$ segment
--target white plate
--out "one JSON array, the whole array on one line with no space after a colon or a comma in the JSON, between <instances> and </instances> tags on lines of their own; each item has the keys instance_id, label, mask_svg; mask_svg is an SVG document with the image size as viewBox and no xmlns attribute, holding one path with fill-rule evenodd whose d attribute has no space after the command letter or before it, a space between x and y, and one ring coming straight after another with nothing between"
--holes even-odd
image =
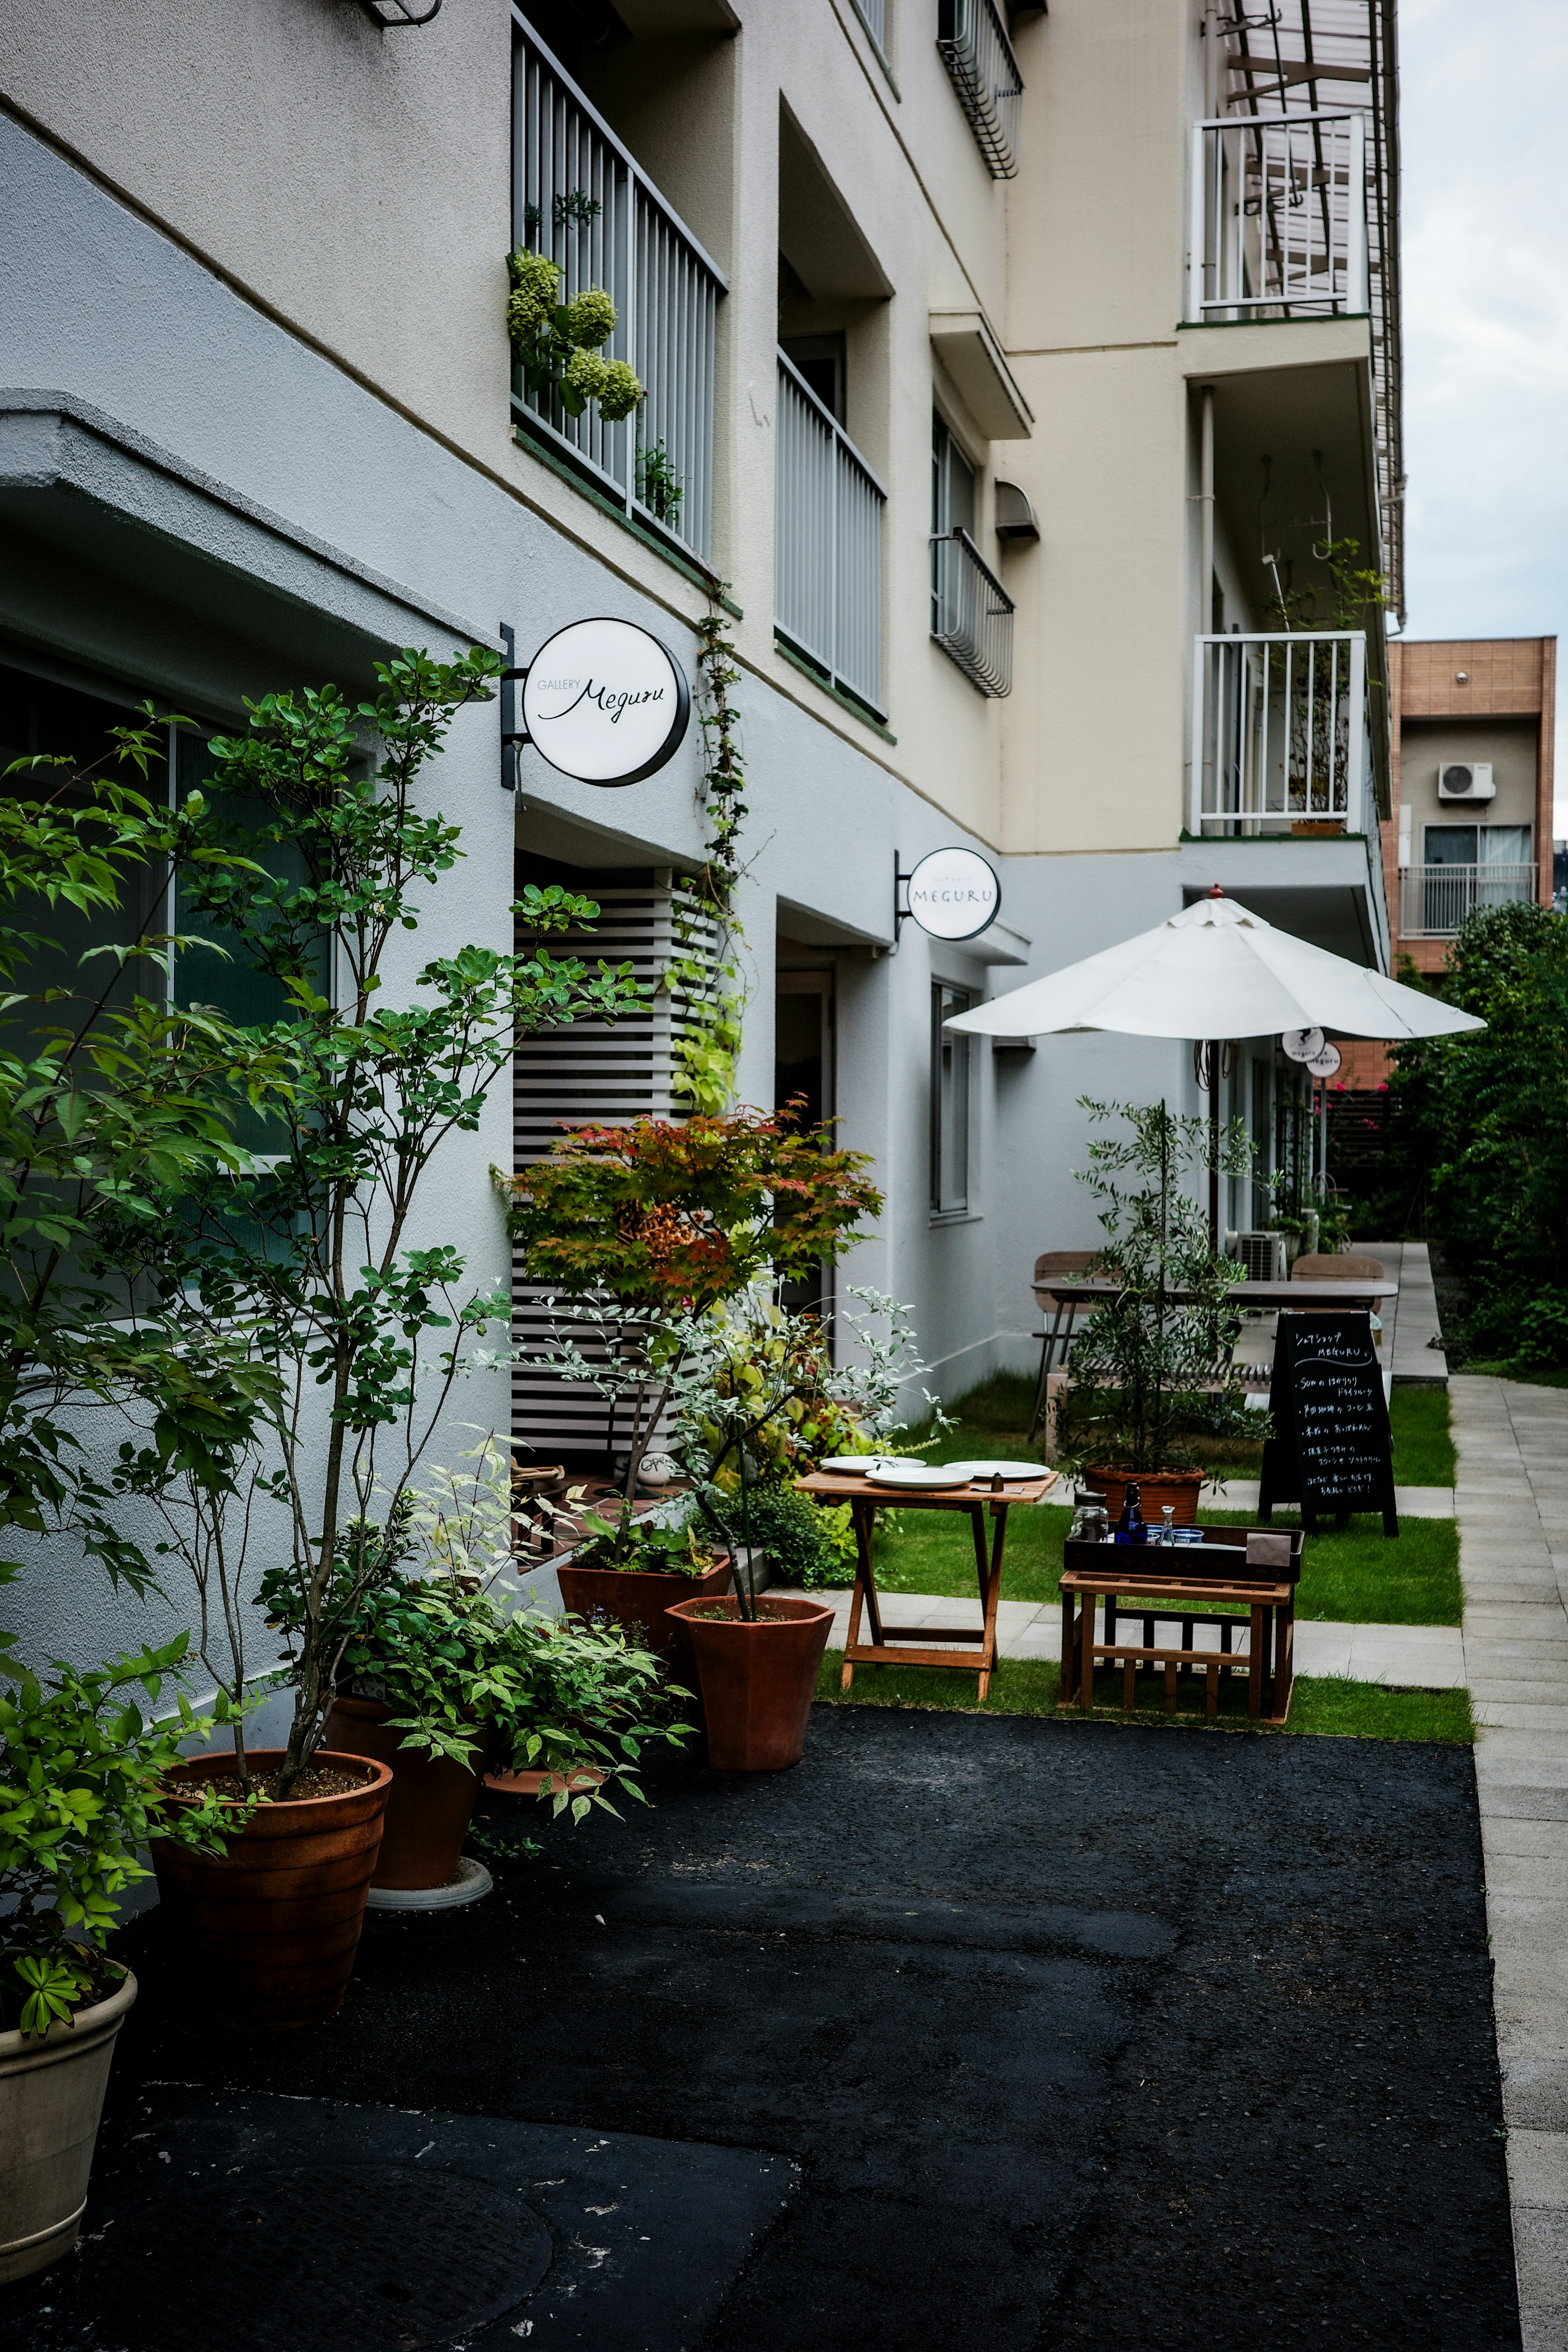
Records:
<instances>
[{"instance_id":1,"label":"white plate","mask_svg":"<svg viewBox=\"0 0 1568 2352\"><path fill-rule=\"evenodd\" d=\"M892 1458L872 1454L827 1457L816 1464L818 1469L831 1475L867 1475Z\"/></svg>"},{"instance_id":2,"label":"white plate","mask_svg":"<svg viewBox=\"0 0 1568 2352\"><path fill-rule=\"evenodd\" d=\"M1042 1463L1033 1463L1013 1460L980 1461L970 1461L965 1466L973 1479L989 1479L999 1475L1005 1480L1032 1479L1049 1475L1049 1466Z\"/></svg>"},{"instance_id":3,"label":"white plate","mask_svg":"<svg viewBox=\"0 0 1568 2352\"><path fill-rule=\"evenodd\" d=\"M970 1481L968 1466L963 1464L941 1465L893 1461L884 1465L868 1474L871 1483L881 1486L910 1491L952 1491L968 1485Z\"/></svg>"}]
</instances>

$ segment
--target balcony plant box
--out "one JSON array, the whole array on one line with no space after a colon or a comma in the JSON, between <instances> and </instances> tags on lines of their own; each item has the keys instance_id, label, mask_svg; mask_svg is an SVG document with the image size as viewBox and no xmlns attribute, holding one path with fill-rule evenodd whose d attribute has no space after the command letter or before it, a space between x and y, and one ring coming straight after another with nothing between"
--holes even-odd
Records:
<instances>
[{"instance_id":1,"label":"balcony plant box","mask_svg":"<svg viewBox=\"0 0 1568 2352\"><path fill-rule=\"evenodd\" d=\"M173 1951L199 2005L228 2026L277 2031L318 2022L340 2009L352 1974L379 1848L392 1772L386 1764L321 1747L311 1757L310 1770L347 1780L344 1790L259 1804L221 1855L195 1853L167 1839L153 1839L151 1850ZM170 1787L195 1791L236 1776L239 1759L230 1751L185 1759L165 1776ZM250 1774L263 1779L284 1764L286 1749L249 1749Z\"/></svg>"},{"instance_id":2,"label":"balcony plant box","mask_svg":"<svg viewBox=\"0 0 1568 2352\"><path fill-rule=\"evenodd\" d=\"M801 1760L812 1699L835 1613L832 1605L807 1599L763 1597L752 1600L752 1615L745 1618L734 1595L718 1599L695 1599L676 1604L668 1612L689 1635L707 1726L709 1763L717 1770L769 1771L791 1768Z\"/></svg>"}]
</instances>

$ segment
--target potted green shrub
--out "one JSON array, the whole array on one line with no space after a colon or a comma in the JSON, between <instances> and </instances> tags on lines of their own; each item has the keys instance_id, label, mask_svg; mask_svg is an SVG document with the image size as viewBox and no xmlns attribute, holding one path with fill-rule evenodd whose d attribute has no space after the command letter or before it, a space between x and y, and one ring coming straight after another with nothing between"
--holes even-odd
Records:
<instances>
[{"instance_id":1,"label":"potted green shrub","mask_svg":"<svg viewBox=\"0 0 1568 2352\"><path fill-rule=\"evenodd\" d=\"M1266 1417L1247 1410L1231 1356L1242 1324L1230 1298L1243 1267L1214 1254L1206 1213L1179 1182L1185 1169L1207 1170L1214 1147L1206 1120L1172 1114L1164 1106L1110 1105L1084 1099L1082 1106L1096 1123L1120 1118L1130 1132L1089 1144L1089 1168L1079 1176L1098 1202L1107 1241L1088 1272L1114 1279L1118 1289L1082 1327L1069 1351L1072 1399L1058 1464L1105 1495L1112 1521L1119 1516L1128 1483L1138 1484L1144 1518L1158 1527L1163 1507L1173 1507L1177 1525L1194 1525L1205 1475L1188 1443L1194 1424L1212 1435L1259 1438L1268 1433ZM1222 1130L1217 1142L1219 1172L1229 1177L1251 1176L1251 1146L1239 1121Z\"/></svg>"},{"instance_id":2,"label":"potted green shrub","mask_svg":"<svg viewBox=\"0 0 1568 2352\"><path fill-rule=\"evenodd\" d=\"M546 1360L630 1407L624 1493L595 1554L600 1571L619 1572L649 1558L634 1510L637 1469L689 1366L716 1345L713 1309L780 1276L801 1274L843 1254L882 1203L864 1173L868 1156L834 1150L829 1130L804 1130L790 1118L745 1109L728 1114L696 1112L685 1122L644 1119L623 1129L579 1129L543 1160L503 1181L514 1239L523 1251L530 1276L572 1294L563 1310L568 1330L588 1328L597 1343L592 1356L560 1331ZM699 1593L681 1600L678 1584L663 1612L689 1628L692 1609L703 1616L706 1646L716 1661L706 1674L698 1665L710 1756L724 1669L717 1663L721 1648L747 1688L756 1680L753 1659L772 1661L766 1706L786 1748L801 1734L830 1614L819 1603L761 1598L742 1581L730 1599ZM716 1623L738 1629L706 1642L706 1628Z\"/></svg>"},{"instance_id":3,"label":"potted green shrub","mask_svg":"<svg viewBox=\"0 0 1568 2352\"><path fill-rule=\"evenodd\" d=\"M435 1465L395 1507L403 1547L384 1550L381 1580L347 1602L335 1706L326 1727L327 1747L379 1759L394 1774L373 1887L386 1893L461 1891L460 1852L483 1778L527 1776L578 1818L617 1784L640 1798L635 1772L647 1740L686 1736L654 1657L616 1631L569 1623L526 1606L511 1573L510 1466L492 1433L466 1457L473 1470L454 1472ZM263 1595L277 1604L289 1644L299 1638L299 1591L289 1578L265 1580Z\"/></svg>"},{"instance_id":4,"label":"potted green shrub","mask_svg":"<svg viewBox=\"0 0 1568 2352\"><path fill-rule=\"evenodd\" d=\"M19 2279L59 2259L76 2243L115 2038L138 1992L134 1976L107 1957L106 1943L118 1920L116 1897L150 1874L138 1852L154 1833L177 1840L185 1851L218 1851L231 1822L215 1799L192 1806L173 1804L163 1783L185 1742L210 1731L213 1717L195 1716L182 1691L172 1717L150 1722L144 1714L183 1666L188 1636L85 1672L62 1664L42 1675L0 1658L0 2283Z\"/></svg>"},{"instance_id":5,"label":"potted green shrub","mask_svg":"<svg viewBox=\"0 0 1568 2352\"><path fill-rule=\"evenodd\" d=\"M296 2025L331 2012L349 1980L391 1777L385 1765L324 1748L342 1656L360 1601L384 1586L403 1539L399 1506L458 1380L510 1318L506 1290L473 1285L454 1248L416 1241L415 1208L431 1162L451 1137L477 1129L492 1083L510 1071L518 1035L594 1011L612 1017L639 999L620 973L474 945L426 962L402 1002L392 1001L388 949L418 927L420 890L437 885L460 857L459 829L427 803L428 772L457 711L490 698L500 658L479 649L447 664L411 651L379 667L376 696L352 708L334 688L264 698L243 733L209 746L217 808L261 809L261 819L228 835L257 862L244 878L216 866L187 877L185 904L274 990L282 1017L239 1033L258 1062L281 1066L264 1152L237 1174L187 1185L169 1213L183 1241L178 1319L195 1355L238 1354L255 1400L247 1427L222 1449L217 1475L198 1465L171 1483L157 1425L121 1449L116 1482L162 1514L162 1556L186 1568L199 1601L203 1660L236 1703L246 1687L259 1565L276 1616L294 1630L286 1672L295 1706L286 1746L254 1753L237 1727L234 1753L182 1766L186 1786L221 1775L242 1795L259 1786L268 1797L221 1859L158 1851L155 1858L193 1990L237 2021ZM525 897L533 933L593 919L593 904L552 888Z\"/></svg>"}]
</instances>

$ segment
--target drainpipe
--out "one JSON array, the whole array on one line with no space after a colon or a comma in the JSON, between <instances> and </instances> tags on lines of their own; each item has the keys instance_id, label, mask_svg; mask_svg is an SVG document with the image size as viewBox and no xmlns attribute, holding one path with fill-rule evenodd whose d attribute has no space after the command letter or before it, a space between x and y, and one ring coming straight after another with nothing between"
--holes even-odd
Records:
<instances>
[{"instance_id":1,"label":"drainpipe","mask_svg":"<svg viewBox=\"0 0 1568 2352\"><path fill-rule=\"evenodd\" d=\"M1213 622L1212 600L1215 547L1214 411L1215 392L1212 383L1201 387L1200 492L1201 635L1211 634Z\"/></svg>"}]
</instances>

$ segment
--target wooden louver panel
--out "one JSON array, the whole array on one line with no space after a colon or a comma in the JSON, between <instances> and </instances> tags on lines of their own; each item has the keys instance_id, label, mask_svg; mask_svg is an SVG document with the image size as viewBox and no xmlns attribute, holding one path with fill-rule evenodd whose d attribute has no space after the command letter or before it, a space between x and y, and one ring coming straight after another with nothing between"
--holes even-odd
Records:
<instances>
[{"instance_id":1,"label":"wooden louver panel","mask_svg":"<svg viewBox=\"0 0 1568 2352\"><path fill-rule=\"evenodd\" d=\"M641 1117L682 1118L688 1107L673 1091L676 1044L683 1030L683 1001L661 983L672 960L695 954L710 961L716 946L711 921L697 915L691 898L664 882L599 887L587 874L580 886L602 908L592 931L552 933L548 942L552 955L576 955L588 964L630 965L636 979L654 988L643 1009L613 1024L591 1019L521 1039L514 1057L514 1167L522 1168L544 1155L564 1129L585 1124L623 1124ZM543 1454L600 1453L625 1440L631 1412L621 1406L612 1432L609 1405L593 1389L516 1365L512 1373L512 1426L523 1464ZM545 1287L529 1282L520 1256L512 1265L513 1339L519 1349L536 1350L550 1336ZM595 1353L585 1332L576 1335L584 1355ZM531 942L520 929L519 952Z\"/></svg>"}]
</instances>

